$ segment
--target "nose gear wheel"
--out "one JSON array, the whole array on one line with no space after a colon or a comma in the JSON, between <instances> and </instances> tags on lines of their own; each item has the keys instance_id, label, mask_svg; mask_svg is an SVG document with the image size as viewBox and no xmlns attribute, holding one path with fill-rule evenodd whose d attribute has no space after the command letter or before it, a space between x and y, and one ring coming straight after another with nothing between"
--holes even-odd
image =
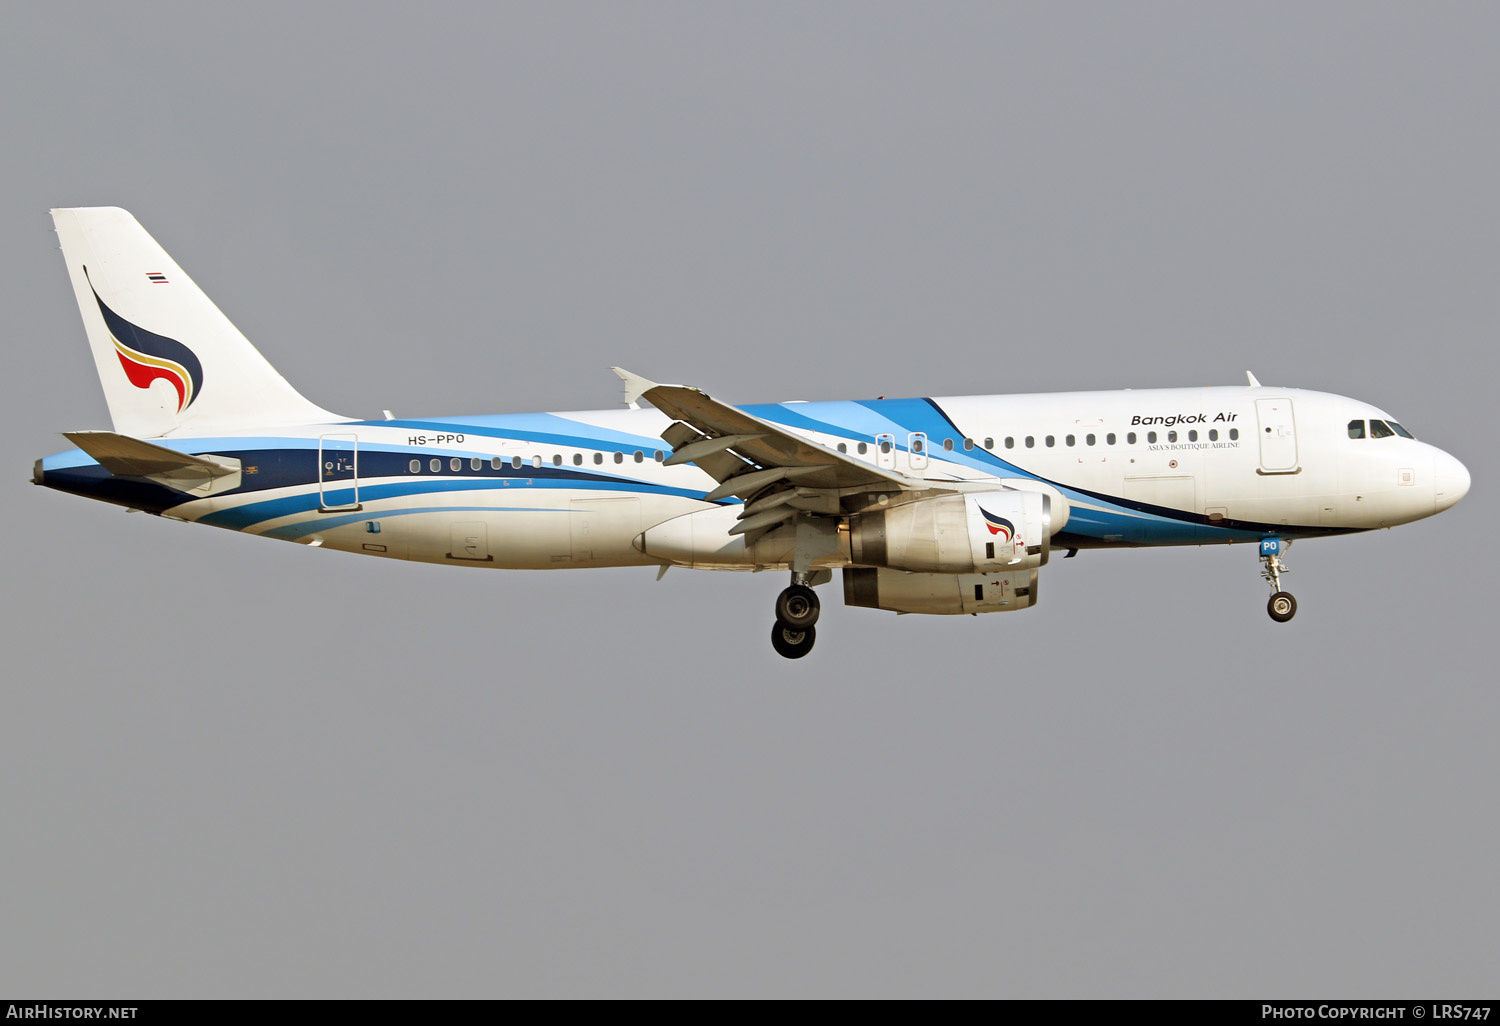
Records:
<instances>
[{"instance_id":1,"label":"nose gear wheel","mask_svg":"<svg viewBox=\"0 0 1500 1026\"><path fill-rule=\"evenodd\" d=\"M1297 609L1296 600L1290 593L1282 590L1280 577L1289 570L1281 560L1279 552L1260 556L1264 565L1261 572L1262 576L1269 584L1273 592L1268 603L1268 614L1276 622L1287 622L1293 618Z\"/></svg>"}]
</instances>

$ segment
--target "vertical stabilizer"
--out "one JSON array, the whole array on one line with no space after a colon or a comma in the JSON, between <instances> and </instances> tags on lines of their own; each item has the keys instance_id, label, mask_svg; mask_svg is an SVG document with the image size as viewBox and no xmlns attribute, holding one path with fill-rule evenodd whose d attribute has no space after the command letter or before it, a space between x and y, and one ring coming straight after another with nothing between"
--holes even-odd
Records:
<instances>
[{"instance_id":1,"label":"vertical stabilizer","mask_svg":"<svg viewBox=\"0 0 1500 1026\"><path fill-rule=\"evenodd\" d=\"M306 400L265 359L126 210L104 207L59 209L51 211L116 432L139 438L206 434L264 426L346 421Z\"/></svg>"}]
</instances>

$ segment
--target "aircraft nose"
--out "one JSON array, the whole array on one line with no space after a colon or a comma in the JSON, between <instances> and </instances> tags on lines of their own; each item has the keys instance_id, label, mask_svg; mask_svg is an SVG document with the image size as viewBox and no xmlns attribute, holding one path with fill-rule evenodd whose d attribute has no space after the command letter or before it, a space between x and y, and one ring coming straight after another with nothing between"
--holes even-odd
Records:
<instances>
[{"instance_id":1,"label":"aircraft nose","mask_svg":"<svg viewBox=\"0 0 1500 1026\"><path fill-rule=\"evenodd\" d=\"M1436 512L1440 512L1454 505L1467 494L1470 486L1470 475L1467 469L1459 460L1445 452L1439 452L1436 457L1434 472Z\"/></svg>"}]
</instances>

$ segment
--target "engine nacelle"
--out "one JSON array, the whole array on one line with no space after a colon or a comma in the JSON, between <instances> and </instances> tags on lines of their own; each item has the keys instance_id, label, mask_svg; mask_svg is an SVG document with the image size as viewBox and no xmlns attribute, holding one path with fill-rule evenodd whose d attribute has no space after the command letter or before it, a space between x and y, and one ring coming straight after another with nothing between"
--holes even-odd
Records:
<instances>
[{"instance_id":1,"label":"engine nacelle","mask_svg":"<svg viewBox=\"0 0 1500 1026\"><path fill-rule=\"evenodd\" d=\"M844 568L844 604L907 613L944 615L1006 611L1027 608L1036 603L1038 573L1035 569L991 574L957 574L911 573L881 568Z\"/></svg>"},{"instance_id":2,"label":"engine nacelle","mask_svg":"<svg viewBox=\"0 0 1500 1026\"><path fill-rule=\"evenodd\" d=\"M921 573L956 574L1005 572L1034 569L1047 563L1053 531L1050 496L1037 491L1008 490L988 492L944 495L863 513L850 519L850 555L853 563Z\"/></svg>"}]
</instances>

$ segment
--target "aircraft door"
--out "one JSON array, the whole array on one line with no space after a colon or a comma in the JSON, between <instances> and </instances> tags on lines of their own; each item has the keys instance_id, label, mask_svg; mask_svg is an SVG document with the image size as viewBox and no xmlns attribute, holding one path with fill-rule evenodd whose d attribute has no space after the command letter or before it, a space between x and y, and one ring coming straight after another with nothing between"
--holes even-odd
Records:
<instances>
[{"instance_id":1,"label":"aircraft door","mask_svg":"<svg viewBox=\"0 0 1500 1026\"><path fill-rule=\"evenodd\" d=\"M318 461L320 512L357 510L361 508L358 496L358 462L357 435L352 432L321 435Z\"/></svg>"},{"instance_id":2,"label":"aircraft door","mask_svg":"<svg viewBox=\"0 0 1500 1026\"><path fill-rule=\"evenodd\" d=\"M895 435L887 433L882 433L875 436L877 463L879 467L886 469L895 469Z\"/></svg>"},{"instance_id":3,"label":"aircraft door","mask_svg":"<svg viewBox=\"0 0 1500 1026\"><path fill-rule=\"evenodd\" d=\"M916 432L909 435L909 465L911 470L925 470L928 465L928 439L924 432Z\"/></svg>"},{"instance_id":4,"label":"aircraft door","mask_svg":"<svg viewBox=\"0 0 1500 1026\"><path fill-rule=\"evenodd\" d=\"M1297 446L1292 401L1288 398L1256 399L1259 431L1261 472L1266 473L1293 473L1298 469Z\"/></svg>"}]
</instances>

